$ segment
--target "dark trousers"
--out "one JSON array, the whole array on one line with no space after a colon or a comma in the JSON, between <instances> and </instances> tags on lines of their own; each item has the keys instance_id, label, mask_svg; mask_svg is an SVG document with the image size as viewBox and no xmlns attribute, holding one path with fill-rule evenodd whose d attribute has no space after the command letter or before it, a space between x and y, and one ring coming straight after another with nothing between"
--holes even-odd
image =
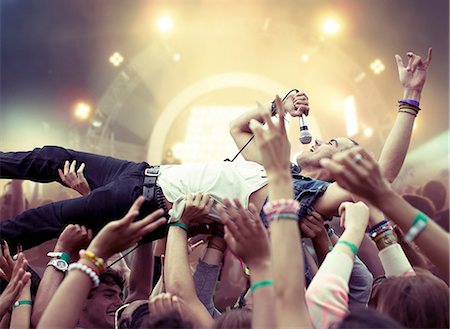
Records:
<instances>
[{"instance_id":1,"label":"dark trousers","mask_svg":"<svg viewBox=\"0 0 450 329\"><path fill-rule=\"evenodd\" d=\"M43 183L57 181L64 185L59 177L57 169L63 167L66 160L77 160L77 166L86 163L84 174L91 188L91 193L81 197L52 203L36 208L27 210L14 218L8 219L0 223L0 237L8 242L12 251L20 243L25 250L51 239L57 237L68 224L77 223L92 229L96 233L109 221L119 219L125 215L136 198L142 194L142 186L144 178L144 171L148 164L144 162L138 163L102 156L80 152L53 146L48 146L41 148L37 148L30 152L0 152L0 178L19 179L25 179ZM156 209L156 202L150 201L145 203L141 209L141 217Z\"/></svg>"}]
</instances>

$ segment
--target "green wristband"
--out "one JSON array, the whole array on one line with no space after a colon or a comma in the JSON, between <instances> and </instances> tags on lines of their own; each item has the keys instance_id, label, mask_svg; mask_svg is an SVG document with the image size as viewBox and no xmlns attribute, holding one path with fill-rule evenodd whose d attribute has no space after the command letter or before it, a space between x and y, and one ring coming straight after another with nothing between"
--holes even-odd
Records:
<instances>
[{"instance_id":1,"label":"green wristband","mask_svg":"<svg viewBox=\"0 0 450 329\"><path fill-rule=\"evenodd\" d=\"M63 252L61 252L60 259L64 260L64 262L65 260L67 264L70 264L71 260L69 255L67 253Z\"/></svg>"},{"instance_id":2,"label":"green wristband","mask_svg":"<svg viewBox=\"0 0 450 329\"><path fill-rule=\"evenodd\" d=\"M265 281L260 281L251 285L251 291L254 293L256 289L261 288L259 287L270 286L274 285L272 280L263 280Z\"/></svg>"},{"instance_id":3,"label":"green wristband","mask_svg":"<svg viewBox=\"0 0 450 329\"><path fill-rule=\"evenodd\" d=\"M173 223L169 223L169 227L174 226L180 227L181 228L185 230L187 234L188 230L188 226L186 224L179 222L175 222Z\"/></svg>"},{"instance_id":4,"label":"green wristband","mask_svg":"<svg viewBox=\"0 0 450 329\"><path fill-rule=\"evenodd\" d=\"M13 305L13 309L12 307L13 310L21 305L30 305L30 306L32 305L32 301L30 300L20 300L16 301Z\"/></svg>"},{"instance_id":5,"label":"green wristband","mask_svg":"<svg viewBox=\"0 0 450 329\"><path fill-rule=\"evenodd\" d=\"M358 249L355 244L352 243L345 240L340 240L336 243L339 244L343 244L349 247L355 256L357 255Z\"/></svg>"}]
</instances>

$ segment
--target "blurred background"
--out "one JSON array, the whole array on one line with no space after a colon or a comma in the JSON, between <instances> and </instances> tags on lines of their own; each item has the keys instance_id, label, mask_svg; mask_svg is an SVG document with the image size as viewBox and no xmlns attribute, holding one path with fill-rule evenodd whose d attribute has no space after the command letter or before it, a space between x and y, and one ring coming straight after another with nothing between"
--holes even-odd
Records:
<instances>
[{"instance_id":1,"label":"blurred background","mask_svg":"<svg viewBox=\"0 0 450 329\"><path fill-rule=\"evenodd\" d=\"M277 93L283 97L291 88L297 88L309 95L311 110L308 123L314 138L352 137L377 156L395 119L398 101L403 95L393 54L406 58L406 52L411 50L425 57L428 47L433 47L433 58L421 103L422 110L417 118L411 148L401 177L404 181L435 178L448 179L449 145L449 0L343 0L330 1L312 0L181 0L177 1L109 0L1 0L1 80L0 151L25 150L50 144L132 160L153 163L199 162L232 158L237 150L228 134L228 122L240 114L255 107L256 102L270 102ZM304 150L298 140L298 121L290 119L289 130L294 155Z\"/></svg>"}]
</instances>

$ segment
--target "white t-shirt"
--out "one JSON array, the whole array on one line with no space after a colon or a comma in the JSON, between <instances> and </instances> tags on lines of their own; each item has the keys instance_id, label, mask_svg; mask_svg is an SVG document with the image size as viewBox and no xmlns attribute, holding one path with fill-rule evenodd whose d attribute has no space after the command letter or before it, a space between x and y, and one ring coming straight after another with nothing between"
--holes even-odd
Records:
<instances>
[{"instance_id":1,"label":"white t-shirt","mask_svg":"<svg viewBox=\"0 0 450 329\"><path fill-rule=\"evenodd\" d=\"M169 212L170 217L179 218L183 212L185 204L185 198L188 193L208 193L216 202L223 203L224 198L232 199L237 198L246 209L248 206L248 200L251 193L259 189L267 184L267 177L264 168L258 163L249 161L231 162L218 161L209 163L193 164L171 165L162 165L160 168L160 174L157 181L157 185L161 187L165 197L174 205ZM214 206L209 215L210 217L219 218Z\"/></svg>"}]
</instances>

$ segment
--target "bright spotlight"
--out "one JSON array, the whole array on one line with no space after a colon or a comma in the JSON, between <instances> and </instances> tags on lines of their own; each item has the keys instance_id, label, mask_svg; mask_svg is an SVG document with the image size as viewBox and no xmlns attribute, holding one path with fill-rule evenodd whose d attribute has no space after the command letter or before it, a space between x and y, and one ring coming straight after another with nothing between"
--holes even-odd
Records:
<instances>
[{"instance_id":1,"label":"bright spotlight","mask_svg":"<svg viewBox=\"0 0 450 329\"><path fill-rule=\"evenodd\" d=\"M371 137L373 134L373 129L368 127L364 129L364 132L363 132L366 137Z\"/></svg>"},{"instance_id":2,"label":"bright spotlight","mask_svg":"<svg viewBox=\"0 0 450 329\"><path fill-rule=\"evenodd\" d=\"M164 33L170 31L173 27L173 22L170 16L163 16L158 20L157 25L160 32Z\"/></svg>"},{"instance_id":3,"label":"bright spotlight","mask_svg":"<svg viewBox=\"0 0 450 329\"><path fill-rule=\"evenodd\" d=\"M308 54L303 54L301 57L302 61L304 62L308 62L310 58Z\"/></svg>"},{"instance_id":4,"label":"bright spotlight","mask_svg":"<svg viewBox=\"0 0 450 329\"><path fill-rule=\"evenodd\" d=\"M121 64L124 60L123 56L120 53L116 52L114 54L110 56L109 61L112 65L117 67L117 66L121 65Z\"/></svg>"},{"instance_id":5,"label":"bright spotlight","mask_svg":"<svg viewBox=\"0 0 450 329\"><path fill-rule=\"evenodd\" d=\"M344 111L346 120L346 124L347 136L351 137L357 134L358 132L358 125L356 113L356 108L354 96L348 96L344 101Z\"/></svg>"},{"instance_id":6,"label":"bright spotlight","mask_svg":"<svg viewBox=\"0 0 450 329\"><path fill-rule=\"evenodd\" d=\"M370 67L374 73L374 74L378 75L379 74L385 70L385 66L381 61L380 59L375 59L370 65Z\"/></svg>"},{"instance_id":7,"label":"bright spotlight","mask_svg":"<svg viewBox=\"0 0 450 329\"><path fill-rule=\"evenodd\" d=\"M75 105L74 112L75 117L80 120L85 120L89 118L91 111L91 106L88 104L84 102L80 102Z\"/></svg>"},{"instance_id":8,"label":"bright spotlight","mask_svg":"<svg viewBox=\"0 0 450 329\"><path fill-rule=\"evenodd\" d=\"M338 33L340 29L341 26L340 26L339 22L334 19L332 19L330 18L325 21L323 25L323 32L328 35L334 35Z\"/></svg>"},{"instance_id":9,"label":"bright spotlight","mask_svg":"<svg viewBox=\"0 0 450 329\"><path fill-rule=\"evenodd\" d=\"M173 60L177 62L180 61L181 57L182 56L178 53L175 53L173 56Z\"/></svg>"}]
</instances>

